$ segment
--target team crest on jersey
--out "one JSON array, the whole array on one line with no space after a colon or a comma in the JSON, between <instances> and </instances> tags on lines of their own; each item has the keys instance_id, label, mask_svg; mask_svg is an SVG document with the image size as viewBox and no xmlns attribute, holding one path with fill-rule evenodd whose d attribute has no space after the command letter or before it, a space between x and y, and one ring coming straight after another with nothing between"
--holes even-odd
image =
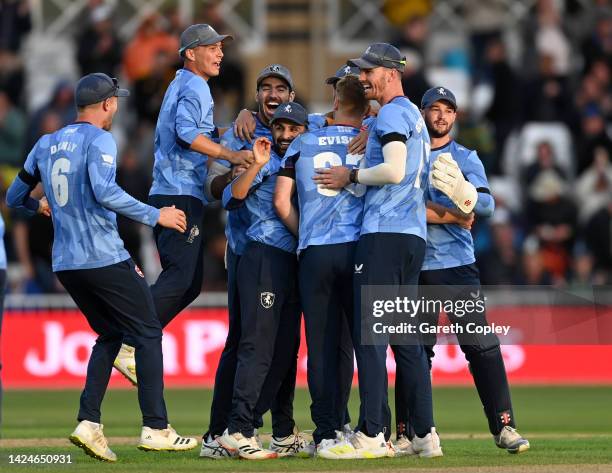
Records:
<instances>
[{"instance_id":1,"label":"team crest on jersey","mask_svg":"<svg viewBox=\"0 0 612 473\"><path fill-rule=\"evenodd\" d=\"M274 303L275 299L275 294L271 292L262 292L260 295L260 302L262 306L266 309L268 309L272 307Z\"/></svg>"},{"instance_id":2,"label":"team crest on jersey","mask_svg":"<svg viewBox=\"0 0 612 473\"><path fill-rule=\"evenodd\" d=\"M144 274L137 264L136 264L134 268L137 274L142 278L146 277L144 275Z\"/></svg>"},{"instance_id":3,"label":"team crest on jersey","mask_svg":"<svg viewBox=\"0 0 612 473\"><path fill-rule=\"evenodd\" d=\"M193 225L193 226L190 231L187 241L189 243L193 243L196 237L199 236L200 233L199 228L197 225Z\"/></svg>"}]
</instances>

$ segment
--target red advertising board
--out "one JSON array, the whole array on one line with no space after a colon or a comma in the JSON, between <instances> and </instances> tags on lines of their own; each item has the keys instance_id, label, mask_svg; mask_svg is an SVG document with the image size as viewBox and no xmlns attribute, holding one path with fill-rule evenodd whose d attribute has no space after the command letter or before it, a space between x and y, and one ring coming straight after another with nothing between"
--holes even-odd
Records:
<instances>
[{"instance_id":1,"label":"red advertising board","mask_svg":"<svg viewBox=\"0 0 612 473\"><path fill-rule=\"evenodd\" d=\"M6 388L58 388L79 387L83 385L89 354L95 338L84 317L76 310L49 310L45 311L9 311L5 312L2 341L3 383ZM227 333L227 309L206 309L189 309L173 321L164 333L163 343L165 380L166 386L212 386L216 367ZM581 346L545 345L503 345L502 350L511 382L535 384L600 383L612 384L612 346L598 345ZM471 382L464 356L458 347L453 345L438 345L436 349L433 371L434 384L463 384ZM306 347L304 339L299 352L298 385L306 385ZM111 386L128 386L127 382L114 372ZM394 377L395 366L391 354L387 363L391 381Z\"/></svg>"}]
</instances>

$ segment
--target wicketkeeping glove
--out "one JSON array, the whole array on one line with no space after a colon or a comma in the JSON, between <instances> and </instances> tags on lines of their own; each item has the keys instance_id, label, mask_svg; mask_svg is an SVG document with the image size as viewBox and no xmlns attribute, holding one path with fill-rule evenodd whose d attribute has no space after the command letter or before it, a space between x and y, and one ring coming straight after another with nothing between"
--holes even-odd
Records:
<instances>
[{"instance_id":1,"label":"wicketkeeping glove","mask_svg":"<svg viewBox=\"0 0 612 473\"><path fill-rule=\"evenodd\" d=\"M433 164L432 183L434 187L449 197L461 211L467 214L471 212L476 204L478 196L476 188L468 181L464 177L458 165L450 153L441 153Z\"/></svg>"}]
</instances>

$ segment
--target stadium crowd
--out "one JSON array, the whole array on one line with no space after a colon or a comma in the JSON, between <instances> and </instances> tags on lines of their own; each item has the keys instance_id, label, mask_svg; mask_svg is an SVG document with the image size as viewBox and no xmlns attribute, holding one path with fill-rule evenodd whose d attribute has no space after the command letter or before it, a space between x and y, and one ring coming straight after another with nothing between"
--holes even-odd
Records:
<instances>
[{"instance_id":1,"label":"stadium crowd","mask_svg":"<svg viewBox=\"0 0 612 473\"><path fill-rule=\"evenodd\" d=\"M546 284L583 286L610 283L612 276L612 76L612 6L605 0L594 1L588 8L584 2L541 0L518 26L519 34L509 35L506 3L469 1L462 2L466 31L440 54L432 55L431 6L428 1L397 19L392 0L384 11L397 26L396 34L388 39L409 57L403 80L405 93L418 105L425 90L434 85L428 81L430 67L459 71L469 78L470 99L461 105L456 129L458 142L477 150L490 178L497 209L490 219L477 220L473 228L477 257L483 284ZM118 183L136 198L145 201L150 187L153 152L153 134L163 94L179 66L178 36L184 28L175 9L146 15L129 42L120 41L112 10L103 0L91 0L74 33L74 59L80 75L100 71L123 78L132 92L128 105L122 110L124 135L119 160ZM73 83L61 77L44 105L31 111L27 105L25 54L23 46L33 27L27 0L0 0L0 191L2 195L25 160L26 153L41 135L57 130L75 119ZM9 261L9 292L48 293L63 291L51 270L52 223L43 217L25 218L17 212L9 212L2 203L2 213L7 223L5 240ZM228 124L243 107L252 105L246 97L244 65L235 45L227 47L220 76L209 81L215 102L215 123ZM225 213L218 204L207 207L204 223L205 242L203 291L225 290L226 278L223 261ZM133 259L142 262L141 248L144 234L140 224L120 218L120 233ZM218 31L226 31L214 2L209 2L197 14L193 21L210 23Z\"/></svg>"}]
</instances>

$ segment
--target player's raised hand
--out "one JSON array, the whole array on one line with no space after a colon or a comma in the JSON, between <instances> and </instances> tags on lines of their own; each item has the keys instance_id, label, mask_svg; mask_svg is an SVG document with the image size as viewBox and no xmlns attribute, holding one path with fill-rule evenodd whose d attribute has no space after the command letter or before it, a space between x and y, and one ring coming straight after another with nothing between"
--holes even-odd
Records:
<instances>
[{"instance_id":1,"label":"player's raised hand","mask_svg":"<svg viewBox=\"0 0 612 473\"><path fill-rule=\"evenodd\" d=\"M51 210L47 200L46 196L43 196L39 201L39 206L37 212L37 213L43 215L47 217L51 217Z\"/></svg>"},{"instance_id":2,"label":"player's raised hand","mask_svg":"<svg viewBox=\"0 0 612 473\"><path fill-rule=\"evenodd\" d=\"M365 152L367 142L369 133L367 129L364 129L348 143L348 152L351 154L364 154Z\"/></svg>"},{"instance_id":3,"label":"player's raised hand","mask_svg":"<svg viewBox=\"0 0 612 473\"><path fill-rule=\"evenodd\" d=\"M257 165L262 166L268 162L270 158L271 146L271 142L268 138L264 137L260 137L254 142L253 147L254 163Z\"/></svg>"},{"instance_id":4,"label":"player's raised hand","mask_svg":"<svg viewBox=\"0 0 612 473\"><path fill-rule=\"evenodd\" d=\"M311 178L324 189L341 189L350 183L350 170L343 166L332 166L334 167L317 169L315 175Z\"/></svg>"},{"instance_id":5,"label":"player's raised hand","mask_svg":"<svg viewBox=\"0 0 612 473\"><path fill-rule=\"evenodd\" d=\"M255 131L256 127L256 123L252 113L248 109L244 109L239 112L239 114L234 123L234 132L235 136L241 139L250 143L253 141Z\"/></svg>"},{"instance_id":6,"label":"player's raised hand","mask_svg":"<svg viewBox=\"0 0 612 473\"><path fill-rule=\"evenodd\" d=\"M184 233L187 228L187 222L186 217L183 211L179 209L176 209L174 205L170 207L164 207L160 209L160 214L159 219L157 223L161 226L179 231L180 233Z\"/></svg>"}]
</instances>

